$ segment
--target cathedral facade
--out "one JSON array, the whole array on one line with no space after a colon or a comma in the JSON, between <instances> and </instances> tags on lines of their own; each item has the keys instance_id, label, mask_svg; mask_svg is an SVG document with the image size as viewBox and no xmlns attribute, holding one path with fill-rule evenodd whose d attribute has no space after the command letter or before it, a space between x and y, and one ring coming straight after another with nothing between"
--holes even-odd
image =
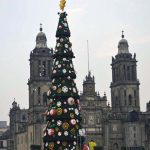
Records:
<instances>
[{"instance_id":1,"label":"cathedral facade","mask_svg":"<svg viewBox=\"0 0 150 150\"><path fill-rule=\"evenodd\" d=\"M132 55L129 51L128 41L124 38L123 34L121 39L118 44L118 52L116 56L112 58L112 81L110 85L111 91L111 107L108 103L107 97L105 93L102 97L95 89L95 78L91 75L90 71L83 82L83 91L80 95L80 101L82 109L81 111L82 115L82 122L86 137L85 144L92 140L96 141L97 145L99 149L110 150L130 150L135 149L144 150L150 150L150 103L147 103L147 109L145 113L140 111L139 81L137 77L137 65L136 54ZM49 49L47 46L47 40L46 36L43 32L41 27L39 32L36 38L36 44L35 48L31 51L30 56L30 77L28 81L29 93L29 109L20 109L20 108L15 100L12 104L12 108L10 110L10 126L11 150L30 150L34 144L40 149L43 145L42 137L43 135L43 129L46 125L44 113L48 107L47 96L47 92L49 89L51 81L51 76L53 60L52 56L53 54L53 49ZM80 137L78 141L80 145Z\"/></svg>"}]
</instances>

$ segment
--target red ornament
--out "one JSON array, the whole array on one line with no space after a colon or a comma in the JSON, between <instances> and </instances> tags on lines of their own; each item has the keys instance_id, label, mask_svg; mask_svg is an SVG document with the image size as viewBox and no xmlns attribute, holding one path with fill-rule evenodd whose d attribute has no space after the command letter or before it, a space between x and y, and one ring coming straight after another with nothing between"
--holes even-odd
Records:
<instances>
[{"instance_id":1,"label":"red ornament","mask_svg":"<svg viewBox=\"0 0 150 150\"><path fill-rule=\"evenodd\" d=\"M50 115L53 116L56 114L56 110L55 109L51 109L50 111Z\"/></svg>"},{"instance_id":2,"label":"red ornament","mask_svg":"<svg viewBox=\"0 0 150 150\"><path fill-rule=\"evenodd\" d=\"M66 113L67 113L67 109L64 109L63 112Z\"/></svg>"},{"instance_id":3,"label":"red ornament","mask_svg":"<svg viewBox=\"0 0 150 150\"><path fill-rule=\"evenodd\" d=\"M63 27L60 25L59 28L60 29Z\"/></svg>"},{"instance_id":4,"label":"red ornament","mask_svg":"<svg viewBox=\"0 0 150 150\"><path fill-rule=\"evenodd\" d=\"M70 122L73 126L74 125L76 124L76 120L75 119L71 119Z\"/></svg>"},{"instance_id":5,"label":"red ornament","mask_svg":"<svg viewBox=\"0 0 150 150\"><path fill-rule=\"evenodd\" d=\"M53 136L55 132L54 129L48 129L48 134L51 136Z\"/></svg>"},{"instance_id":6,"label":"red ornament","mask_svg":"<svg viewBox=\"0 0 150 150\"><path fill-rule=\"evenodd\" d=\"M89 150L89 147L85 144L83 144L82 150Z\"/></svg>"},{"instance_id":7,"label":"red ornament","mask_svg":"<svg viewBox=\"0 0 150 150\"><path fill-rule=\"evenodd\" d=\"M69 105L73 105L74 103L74 98L70 97L71 98L67 98L69 99L67 100Z\"/></svg>"}]
</instances>

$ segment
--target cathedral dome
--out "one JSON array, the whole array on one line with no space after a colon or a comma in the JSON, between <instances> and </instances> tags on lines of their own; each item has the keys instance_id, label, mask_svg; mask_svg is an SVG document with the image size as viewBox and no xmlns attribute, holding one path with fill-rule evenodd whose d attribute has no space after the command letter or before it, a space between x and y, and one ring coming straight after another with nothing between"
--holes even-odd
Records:
<instances>
[{"instance_id":1,"label":"cathedral dome","mask_svg":"<svg viewBox=\"0 0 150 150\"><path fill-rule=\"evenodd\" d=\"M47 39L45 33L44 34L43 29L44 28L40 27L40 32L37 34L36 39L36 48L47 48Z\"/></svg>"},{"instance_id":2,"label":"cathedral dome","mask_svg":"<svg viewBox=\"0 0 150 150\"><path fill-rule=\"evenodd\" d=\"M118 46L118 54L127 53L129 53L129 48L128 50L129 47L128 42L125 38L124 40L124 35L122 33L122 39L119 41Z\"/></svg>"}]
</instances>

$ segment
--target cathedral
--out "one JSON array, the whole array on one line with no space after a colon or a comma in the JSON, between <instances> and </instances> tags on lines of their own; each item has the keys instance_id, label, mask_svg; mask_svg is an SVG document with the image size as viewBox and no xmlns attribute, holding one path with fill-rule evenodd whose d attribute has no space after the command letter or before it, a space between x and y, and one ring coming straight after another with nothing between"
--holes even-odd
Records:
<instances>
[{"instance_id":1,"label":"cathedral","mask_svg":"<svg viewBox=\"0 0 150 150\"><path fill-rule=\"evenodd\" d=\"M128 42L125 38L123 33L121 39L118 44L118 51L116 56L112 57L112 61L111 65L112 69L112 80L110 84L111 92L111 106L108 102L106 94L102 96L95 90L95 78L89 71L83 82L83 91L80 95L81 108L82 118L82 122L85 133L85 142L87 145L89 141L94 140L97 144L97 149L106 150L150 150L150 101L147 105L147 109L146 112L140 112L140 104L139 87L140 83L137 77L137 65L136 54L132 54L129 50ZM29 95L29 109L21 109L15 100L13 101L12 106L9 113L10 119L10 128L11 150L30 150L34 146L36 146L36 149L42 149L43 145L43 129L46 125L46 121L44 113L48 107L47 96L47 92L50 86L53 61L53 49L48 48L47 43L47 39L41 25L39 32L36 37L36 44L35 48L31 51L30 56L30 77L28 81ZM80 138L77 142L80 144Z\"/></svg>"}]
</instances>

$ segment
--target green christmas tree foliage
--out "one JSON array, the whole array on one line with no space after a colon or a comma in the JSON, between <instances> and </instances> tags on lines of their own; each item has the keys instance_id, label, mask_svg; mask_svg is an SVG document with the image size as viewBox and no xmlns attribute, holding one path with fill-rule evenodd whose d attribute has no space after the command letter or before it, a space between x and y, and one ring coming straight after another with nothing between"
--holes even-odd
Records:
<instances>
[{"instance_id":1,"label":"green christmas tree foliage","mask_svg":"<svg viewBox=\"0 0 150 150\"><path fill-rule=\"evenodd\" d=\"M78 92L74 80L76 76L72 60L73 57L74 59L74 55L72 51L72 45L69 40L70 35L70 31L68 25L66 16L67 16L66 12L63 12L58 15L60 16L57 30L56 35L57 38L56 43L55 52L53 56L54 58L53 70L52 75L52 84L47 94L50 102L49 107L46 113L47 119L47 126L45 130L44 131L44 139L43 137L44 145L44 149L47 150L75 150L77 147L78 136L81 135L82 131L81 122L80 109L80 105Z\"/></svg>"}]
</instances>

